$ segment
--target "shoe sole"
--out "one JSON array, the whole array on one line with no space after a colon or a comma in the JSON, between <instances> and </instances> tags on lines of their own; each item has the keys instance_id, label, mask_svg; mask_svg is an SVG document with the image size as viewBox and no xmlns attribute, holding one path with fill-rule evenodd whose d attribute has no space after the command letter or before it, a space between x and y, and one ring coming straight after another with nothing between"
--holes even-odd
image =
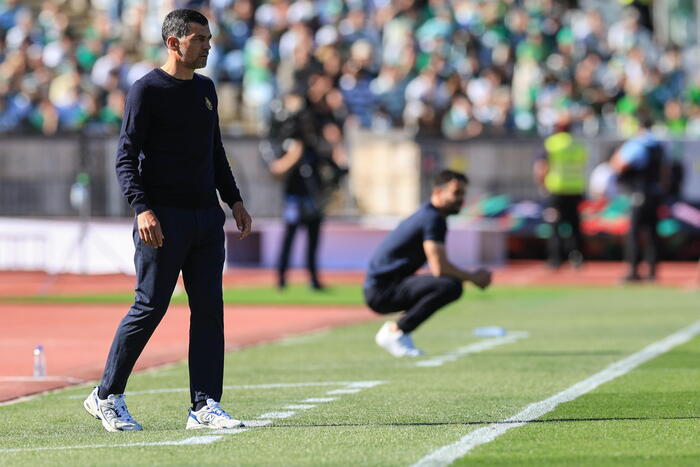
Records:
<instances>
[{"instance_id":1,"label":"shoe sole","mask_svg":"<svg viewBox=\"0 0 700 467\"><path fill-rule=\"evenodd\" d=\"M396 358L405 358L403 357L411 358L415 358L424 356L425 354L423 351L416 349L418 351L414 353L403 353L405 352L397 353L393 352L389 347L377 342L377 345L386 351L391 355Z\"/></svg>"},{"instance_id":2,"label":"shoe sole","mask_svg":"<svg viewBox=\"0 0 700 467\"><path fill-rule=\"evenodd\" d=\"M103 419L99 417L98 417L100 420L102 425L105 429L106 431L111 432L117 432L138 431L142 431L142 428L122 428L124 429L115 428L111 426Z\"/></svg>"},{"instance_id":3,"label":"shoe sole","mask_svg":"<svg viewBox=\"0 0 700 467\"><path fill-rule=\"evenodd\" d=\"M244 423L241 422L241 423L233 427L228 428L218 427L203 424L191 425L186 425L185 429L188 430L198 430L203 429L218 430L222 429L241 428L245 427Z\"/></svg>"}]
</instances>

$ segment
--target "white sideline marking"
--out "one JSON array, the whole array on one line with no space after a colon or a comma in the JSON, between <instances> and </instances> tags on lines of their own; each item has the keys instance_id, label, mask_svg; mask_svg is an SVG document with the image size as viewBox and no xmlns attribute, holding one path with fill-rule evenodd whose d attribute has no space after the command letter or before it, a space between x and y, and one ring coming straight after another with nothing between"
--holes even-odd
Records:
<instances>
[{"instance_id":1,"label":"white sideline marking","mask_svg":"<svg viewBox=\"0 0 700 467\"><path fill-rule=\"evenodd\" d=\"M0 453L10 453L18 452L41 451L63 450L82 449L110 448L121 447L133 447L156 446L175 446L186 445L209 444L222 438L222 436L196 436L177 441L145 442L137 443L84 445L68 446L46 447L24 448L20 448L0 449Z\"/></svg>"},{"instance_id":2,"label":"white sideline marking","mask_svg":"<svg viewBox=\"0 0 700 467\"><path fill-rule=\"evenodd\" d=\"M338 400L338 398L330 397L326 397L324 398L310 398L302 400L301 402L308 403L320 403L331 402L337 400Z\"/></svg>"},{"instance_id":3,"label":"white sideline marking","mask_svg":"<svg viewBox=\"0 0 700 467\"><path fill-rule=\"evenodd\" d=\"M353 382L347 385L350 388L372 388L385 383L386 382L380 381L360 381L356 382Z\"/></svg>"},{"instance_id":4,"label":"white sideline marking","mask_svg":"<svg viewBox=\"0 0 700 467\"><path fill-rule=\"evenodd\" d=\"M184 440L177 442L159 442L155 444L159 445L190 445L209 444L218 440L222 438L221 436L208 435L206 436L201 436L188 438ZM243 429L244 432L248 430ZM149 443L143 443L147 445Z\"/></svg>"},{"instance_id":5,"label":"white sideline marking","mask_svg":"<svg viewBox=\"0 0 700 467\"><path fill-rule=\"evenodd\" d=\"M316 407L316 405L314 404L290 404L292 405L287 405L281 408L286 409L304 410L309 409Z\"/></svg>"},{"instance_id":6,"label":"white sideline marking","mask_svg":"<svg viewBox=\"0 0 700 467\"><path fill-rule=\"evenodd\" d=\"M177 441L167 441L147 443L114 444L48 447L26 448L0 449L0 454L5 453L31 451L62 450L96 448L107 447L131 447L154 446L170 446L214 443L222 438L221 434L236 434L249 431L253 427L260 427L273 424L273 419L284 419L296 415L296 411L284 411L282 412L271 412L260 415L257 420L243 421L245 426L240 428L222 429L216 430L217 435L192 437ZM268 388L310 386L318 386L341 385L347 388L344 393L355 393L367 388L371 388L386 382L382 381L356 381L354 382L335 382L276 384L256 385L238 386L236 387L255 388L263 387ZM325 398L310 398L301 402L328 402L338 400L338 398L327 397ZM289 405L283 408L310 409L316 405L304 404L297 405ZM154 391L142 391L139 393L150 393ZM77 398L75 395L68 398ZM140 392L132 392L132 394Z\"/></svg>"},{"instance_id":7,"label":"white sideline marking","mask_svg":"<svg viewBox=\"0 0 700 467\"><path fill-rule=\"evenodd\" d=\"M7 376L3 377L0 377L0 382L67 382L73 384L80 384L85 382L84 380L67 376L46 376L42 377L26 376Z\"/></svg>"},{"instance_id":8,"label":"white sideline marking","mask_svg":"<svg viewBox=\"0 0 700 467\"><path fill-rule=\"evenodd\" d=\"M268 389L285 388L304 387L327 386L345 386L353 388L362 387L370 388L385 383L382 381L362 381L358 382L338 381L336 382L309 382L287 383L258 384L256 385L231 385L222 387L225 390L248 389ZM137 395L156 394L182 392L189 392L190 388L162 388L158 389L135 391L128 391L126 395ZM82 399L86 397L85 395L71 395L65 397L71 399Z\"/></svg>"},{"instance_id":9,"label":"white sideline marking","mask_svg":"<svg viewBox=\"0 0 700 467\"><path fill-rule=\"evenodd\" d=\"M415 463L412 467L439 467L446 466L465 455L474 448L492 441L509 430L526 424L538 418L555 409L559 404L573 400L616 378L624 375L640 365L688 341L700 333L700 321L699 321L655 343L651 344L640 351L610 365L605 369L542 401L531 404L519 413L505 420L485 426L469 433L454 443L442 447Z\"/></svg>"},{"instance_id":10,"label":"white sideline marking","mask_svg":"<svg viewBox=\"0 0 700 467\"><path fill-rule=\"evenodd\" d=\"M332 390L325 393L329 395L346 394L351 394L360 392L363 389L359 388L349 388L347 389L342 389Z\"/></svg>"},{"instance_id":11,"label":"white sideline marking","mask_svg":"<svg viewBox=\"0 0 700 467\"><path fill-rule=\"evenodd\" d=\"M495 347L501 345L511 343L529 336L529 333L522 331L514 331L502 337L488 338L466 346L461 347L449 353L418 361L414 365L421 367L435 367L440 366L447 362L454 361L461 357L469 354L478 353Z\"/></svg>"},{"instance_id":12,"label":"white sideline marking","mask_svg":"<svg viewBox=\"0 0 700 467\"><path fill-rule=\"evenodd\" d=\"M249 427L241 427L237 428L221 429L216 429L216 432L222 434L236 434L249 431ZM211 442L216 441L215 439Z\"/></svg>"},{"instance_id":13,"label":"white sideline marking","mask_svg":"<svg viewBox=\"0 0 700 467\"><path fill-rule=\"evenodd\" d=\"M274 422L271 420L244 420L243 422L246 428L247 427L261 427L270 425Z\"/></svg>"},{"instance_id":14,"label":"white sideline marking","mask_svg":"<svg viewBox=\"0 0 700 467\"><path fill-rule=\"evenodd\" d=\"M264 419L281 419L288 418L296 414L296 412L292 411L287 411L283 412L269 412L261 415L257 418Z\"/></svg>"}]
</instances>

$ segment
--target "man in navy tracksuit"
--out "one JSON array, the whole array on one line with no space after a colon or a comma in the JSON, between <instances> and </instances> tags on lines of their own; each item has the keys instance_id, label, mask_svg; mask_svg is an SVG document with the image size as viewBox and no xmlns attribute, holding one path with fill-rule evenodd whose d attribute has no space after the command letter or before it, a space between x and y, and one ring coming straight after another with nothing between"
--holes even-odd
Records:
<instances>
[{"instance_id":1,"label":"man in navy tracksuit","mask_svg":"<svg viewBox=\"0 0 700 467\"><path fill-rule=\"evenodd\" d=\"M423 353L413 345L411 333L436 311L459 298L463 289L463 282L467 281L484 290L491 284L491 271L482 268L472 271L463 270L449 261L444 244L447 231L446 218L460 211L464 202L468 178L463 174L448 170L443 170L435 176L430 201L424 204L386 237L372 256L364 285L364 294L366 302L373 311L382 314L403 312L397 321L387 321L375 336L375 342L396 357L416 357ZM431 274L415 274L427 262Z\"/></svg>"},{"instance_id":2,"label":"man in navy tracksuit","mask_svg":"<svg viewBox=\"0 0 700 467\"><path fill-rule=\"evenodd\" d=\"M250 233L251 219L244 206L222 145L217 112L217 97L212 80L193 72L206 65L211 37L207 19L197 11L182 9L169 13L163 23L162 34L169 53L166 63L135 82L129 91L119 143L116 167L118 179L123 192L136 214L134 235L137 282L134 304L119 325L110 350L101 382L84 402L87 412L100 420L107 431L132 431L143 429L129 414L123 394L133 366L167 309L180 272L189 298L190 312L189 372L192 407L187 420L186 429L242 427L241 422L227 414L219 405L222 393L224 352L222 273L224 262L224 214L216 194L231 208L242 238Z\"/></svg>"}]
</instances>

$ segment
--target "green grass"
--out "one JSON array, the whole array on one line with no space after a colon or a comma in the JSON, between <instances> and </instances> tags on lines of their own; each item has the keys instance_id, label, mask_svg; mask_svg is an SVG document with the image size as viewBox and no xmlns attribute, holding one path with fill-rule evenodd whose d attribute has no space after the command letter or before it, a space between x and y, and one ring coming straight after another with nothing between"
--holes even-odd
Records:
<instances>
[{"instance_id":1,"label":"green grass","mask_svg":"<svg viewBox=\"0 0 700 467\"><path fill-rule=\"evenodd\" d=\"M700 352L700 339L696 339L640 367L635 371L571 402L563 405L541 418L539 423L532 423L518 430L512 430L490 446L484 446L454 465L464 465L476 463L483 465L639 465L697 465L700 458L700 437L697 432L700 425L700 404L698 399L700 384L700 368L697 363Z\"/></svg>"},{"instance_id":2,"label":"green grass","mask_svg":"<svg viewBox=\"0 0 700 467\"><path fill-rule=\"evenodd\" d=\"M138 433L107 433L83 412L80 398L90 392L87 386L68 389L0 408L0 464L5 465L370 465L408 466L435 450L488 423L513 416L529 404L546 399L631 354L698 320L697 294L658 288L494 289L485 293L467 292L461 301L438 313L415 333L416 343L431 355L439 355L479 340L471 334L474 326L499 324L512 331L526 330L530 337L432 368L417 367L412 360L393 359L371 342L378 323L368 323L240 350L227 355L225 384L231 386L279 383L353 381L384 381L381 385L352 394L339 394L336 401L324 403L273 424L243 433L223 435L219 441L205 445L120 447L11 452L2 449L103 445L173 441L214 433L188 432L183 430L188 402L186 365L134 374L127 390L130 409L146 430ZM700 455L700 339L695 339L543 416L541 421L513 429L494 441L477 448L455 464L498 465L695 465ZM222 404L242 418L248 420L311 397L323 397L341 385L268 388L228 388ZM143 394L138 391L166 388L184 388L169 394Z\"/></svg>"}]
</instances>

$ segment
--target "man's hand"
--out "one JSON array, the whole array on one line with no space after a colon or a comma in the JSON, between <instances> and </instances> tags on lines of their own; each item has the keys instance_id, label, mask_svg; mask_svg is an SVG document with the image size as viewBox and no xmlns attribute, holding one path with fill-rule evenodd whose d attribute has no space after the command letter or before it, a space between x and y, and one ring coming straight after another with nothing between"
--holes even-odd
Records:
<instances>
[{"instance_id":1,"label":"man's hand","mask_svg":"<svg viewBox=\"0 0 700 467\"><path fill-rule=\"evenodd\" d=\"M482 290L487 288L491 283L492 278L492 274L489 270L481 268L477 270L472 273L471 282Z\"/></svg>"},{"instance_id":2,"label":"man's hand","mask_svg":"<svg viewBox=\"0 0 700 467\"><path fill-rule=\"evenodd\" d=\"M154 248L161 247L163 244L164 236L162 232L160 223L152 210L147 210L137 215L137 225L140 239L147 245Z\"/></svg>"},{"instance_id":3,"label":"man's hand","mask_svg":"<svg viewBox=\"0 0 700 467\"><path fill-rule=\"evenodd\" d=\"M430 240L423 241L424 250L430 270L434 277L438 277L447 276L456 278L462 281L467 281L471 282L482 290L487 288L491 282L491 272L487 269L481 268L472 272L458 268L448 261L444 244Z\"/></svg>"},{"instance_id":4,"label":"man's hand","mask_svg":"<svg viewBox=\"0 0 700 467\"><path fill-rule=\"evenodd\" d=\"M250 234L252 225L252 221L251 217L245 208L242 202L238 202L234 203L231 207L233 214L234 219L236 223L237 227L241 233L238 239L244 239Z\"/></svg>"}]
</instances>

